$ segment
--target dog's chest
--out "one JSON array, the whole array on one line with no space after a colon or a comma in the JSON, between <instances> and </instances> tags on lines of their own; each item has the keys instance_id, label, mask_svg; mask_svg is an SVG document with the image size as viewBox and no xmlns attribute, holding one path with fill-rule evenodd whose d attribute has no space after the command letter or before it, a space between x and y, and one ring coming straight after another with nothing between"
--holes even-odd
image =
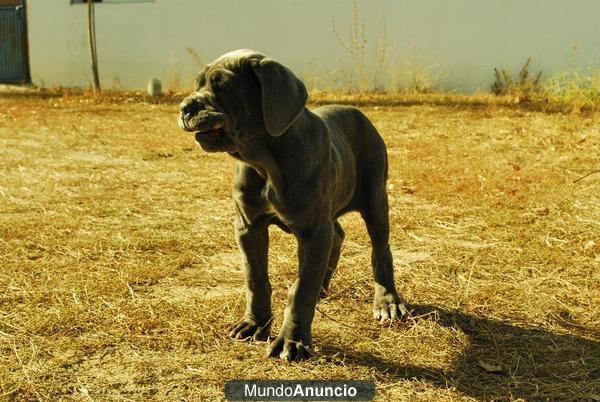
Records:
<instances>
[{"instance_id":1,"label":"dog's chest","mask_svg":"<svg viewBox=\"0 0 600 402\"><path fill-rule=\"evenodd\" d=\"M312 180L309 186L304 181L299 184L292 181L285 183L276 183L259 175L255 170L242 166L234 179L233 193L236 207L248 223L253 222L265 216L271 216L288 227L293 228L297 222L306 221L306 214L311 215L311 212L323 197L323 183L316 184L317 180Z\"/></svg>"},{"instance_id":2,"label":"dog's chest","mask_svg":"<svg viewBox=\"0 0 600 402\"><path fill-rule=\"evenodd\" d=\"M278 208L276 207L277 201L276 196L275 198L275 193L271 187L266 184L261 190L260 196L263 202L264 213L278 215Z\"/></svg>"},{"instance_id":3,"label":"dog's chest","mask_svg":"<svg viewBox=\"0 0 600 402\"><path fill-rule=\"evenodd\" d=\"M248 189L244 192L237 192L234 197L238 208L238 212L242 214L248 223L253 222L265 216L272 216L275 220L288 227L293 227L297 217L295 201L279 196L273 188L266 184L259 188Z\"/></svg>"},{"instance_id":4,"label":"dog's chest","mask_svg":"<svg viewBox=\"0 0 600 402\"><path fill-rule=\"evenodd\" d=\"M240 211L247 217L248 221L253 221L257 218L264 215L279 215L281 207L278 208L279 203L274 191L274 190L265 184L261 186L254 186L250 188L234 188L233 195L236 204Z\"/></svg>"}]
</instances>

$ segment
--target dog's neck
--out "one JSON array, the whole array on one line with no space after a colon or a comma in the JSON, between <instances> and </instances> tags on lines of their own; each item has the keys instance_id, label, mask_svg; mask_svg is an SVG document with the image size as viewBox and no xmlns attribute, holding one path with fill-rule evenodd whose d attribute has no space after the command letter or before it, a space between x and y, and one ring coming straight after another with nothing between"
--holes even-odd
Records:
<instances>
[{"instance_id":1,"label":"dog's neck","mask_svg":"<svg viewBox=\"0 0 600 402\"><path fill-rule=\"evenodd\" d=\"M282 195L295 182L305 180L314 170L320 166L324 158L328 160L330 156L329 150L318 152L311 152L317 147L326 147L329 141L326 137L326 131L321 119L305 108L301 114L285 132L275 138L267 134L245 144L240 151L232 155L238 160L251 166L277 193ZM302 166L301 169L290 168L290 165ZM323 130L314 129L323 125ZM288 176L284 176L283 172L287 172ZM288 168L283 168L286 164Z\"/></svg>"},{"instance_id":2,"label":"dog's neck","mask_svg":"<svg viewBox=\"0 0 600 402\"><path fill-rule=\"evenodd\" d=\"M252 144L252 146L238 152L230 154L237 160L252 167L265 181L269 185L274 188L277 193L284 192L287 188L287 183L284 176L281 173L278 162L274 157L272 152L268 147L262 146L264 144Z\"/></svg>"}]
</instances>

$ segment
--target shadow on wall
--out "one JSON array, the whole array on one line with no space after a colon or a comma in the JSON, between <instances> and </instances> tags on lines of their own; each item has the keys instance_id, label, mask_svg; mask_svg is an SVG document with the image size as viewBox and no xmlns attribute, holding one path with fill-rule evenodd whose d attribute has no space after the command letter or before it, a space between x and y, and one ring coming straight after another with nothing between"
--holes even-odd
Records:
<instances>
[{"instance_id":1,"label":"shadow on wall","mask_svg":"<svg viewBox=\"0 0 600 402\"><path fill-rule=\"evenodd\" d=\"M445 388L452 387L466 395L482 399L499 399L530 398L548 400L597 400L600 389L600 341L571 335L556 334L545 330L523 328L500 321L471 316L457 311L448 311L429 305L413 306L413 314L419 320L436 320L437 324L462 330L470 339L470 347L455 364L454 370L449 372L423 367L403 365L369 353L354 351L330 345L323 345L323 354L343 356L347 363L373 368L382 376L408 380L413 379L424 381ZM500 366L487 371L481 367L480 361L493 358L500 351ZM600 333L589 333L590 337L600 339Z\"/></svg>"}]
</instances>

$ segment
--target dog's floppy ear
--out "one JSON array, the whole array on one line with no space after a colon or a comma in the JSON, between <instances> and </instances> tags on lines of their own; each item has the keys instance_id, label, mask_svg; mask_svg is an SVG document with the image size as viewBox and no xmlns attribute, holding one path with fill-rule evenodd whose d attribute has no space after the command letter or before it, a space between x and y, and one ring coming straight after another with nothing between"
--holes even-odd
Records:
<instances>
[{"instance_id":1,"label":"dog's floppy ear","mask_svg":"<svg viewBox=\"0 0 600 402\"><path fill-rule=\"evenodd\" d=\"M289 69L277 62L268 58L264 58L258 63L254 67L261 86L263 116L267 132L274 136L280 136L293 123L303 110L307 100L308 94L305 85Z\"/></svg>"}]
</instances>

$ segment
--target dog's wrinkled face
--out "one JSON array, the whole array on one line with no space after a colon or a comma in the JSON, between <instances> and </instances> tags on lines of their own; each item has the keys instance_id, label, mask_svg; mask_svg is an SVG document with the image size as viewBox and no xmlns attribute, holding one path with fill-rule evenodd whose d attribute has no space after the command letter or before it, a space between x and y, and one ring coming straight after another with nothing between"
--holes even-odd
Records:
<instances>
[{"instance_id":1,"label":"dog's wrinkled face","mask_svg":"<svg viewBox=\"0 0 600 402\"><path fill-rule=\"evenodd\" d=\"M199 74L194 92L184 99L180 105L179 125L183 130L195 133L196 140L205 151L235 153L243 149L246 142L258 137L268 135L277 136L283 133L295 120L303 110L307 99L307 92L302 82L287 68L257 52L250 50L238 50L226 54L207 65Z\"/></svg>"},{"instance_id":2,"label":"dog's wrinkled face","mask_svg":"<svg viewBox=\"0 0 600 402\"><path fill-rule=\"evenodd\" d=\"M261 92L257 78L253 71L253 65L265 57L257 54L246 54L223 57L208 65L198 75L194 92L184 99L180 106L179 125L184 131L195 132L195 139L206 152L237 152L244 141L265 131L263 122L260 96Z\"/></svg>"}]
</instances>

